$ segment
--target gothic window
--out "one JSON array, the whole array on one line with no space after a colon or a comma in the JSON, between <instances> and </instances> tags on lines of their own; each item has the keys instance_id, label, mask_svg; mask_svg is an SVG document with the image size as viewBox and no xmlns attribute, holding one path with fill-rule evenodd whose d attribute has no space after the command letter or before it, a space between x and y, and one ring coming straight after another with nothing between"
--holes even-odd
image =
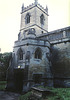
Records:
<instances>
[{"instance_id":1,"label":"gothic window","mask_svg":"<svg viewBox=\"0 0 70 100\"><path fill-rule=\"evenodd\" d=\"M35 52L35 58L37 59L41 59L42 57L42 52L40 48L37 48Z\"/></svg>"},{"instance_id":2,"label":"gothic window","mask_svg":"<svg viewBox=\"0 0 70 100\"><path fill-rule=\"evenodd\" d=\"M21 48L20 47L18 54L18 58L19 60L23 60L23 52Z\"/></svg>"},{"instance_id":3,"label":"gothic window","mask_svg":"<svg viewBox=\"0 0 70 100\"><path fill-rule=\"evenodd\" d=\"M44 24L44 17L43 13L40 17L40 22L43 26Z\"/></svg>"},{"instance_id":4,"label":"gothic window","mask_svg":"<svg viewBox=\"0 0 70 100\"><path fill-rule=\"evenodd\" d=\"M30 15L31 14L27 13L25 18L25 22L26 24L30 23Z\"/></svg>"}]
</instances>

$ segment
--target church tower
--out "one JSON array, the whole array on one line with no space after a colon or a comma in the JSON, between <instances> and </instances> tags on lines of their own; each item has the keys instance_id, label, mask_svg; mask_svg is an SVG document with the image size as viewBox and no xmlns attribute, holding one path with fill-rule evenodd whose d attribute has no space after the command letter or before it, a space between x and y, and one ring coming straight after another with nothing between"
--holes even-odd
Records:
<instances>
[{"instance_id":1,"label":"church tower","mask_svg":"<svg viewBox=\"0 0 70 100\"><path fill-rule=\"evenodd\" d=\"M48 31L48 10L47 6L45 10L40 4L39 5L37 0L34 0L36 1L32 4L26 7L24 7L24 4L22 5L21 18L20 33L20 40L25 39L23 38L29 37L30 32L31 34L31 36L34 37L34 34L36 36L42 33L47 33Z\"/></svg>"},{"instance_id":2,"label":"church tower","mask_svg":"<svg viewBox=\"0 0 70 100\"><path fill-rule=\"evenodd\" d=\"M13 84L15 84L17 85L13 86L17 88L15 89L20 89L18 87L20 86L20 88L23 87L23 91L26 91L31 88L34 84L38 84L39 83L41 84L43 80L42 79L52 78L51 77L51 73L50 68L51 64L50 59L50 42L47 40L41 39L37 36L44 33L47 33L48 29L48 8L44 9L40 4L39 5L37 0L35 0L35 2L31 5L30 5L25 8L23 4L22 6L21 17L21 22L20 31L18 35L18 40L14 42L14 47L12 55L12 65L11 65L14 71L14 75L13 75L15 79L13 79L17 81ZM47 85L48 85L52 86L52 82L51 81L47 81ZM20 81L22 84L20 85ZM17 84L15 83L19 83Z\"/></svg>"}]
</instances>

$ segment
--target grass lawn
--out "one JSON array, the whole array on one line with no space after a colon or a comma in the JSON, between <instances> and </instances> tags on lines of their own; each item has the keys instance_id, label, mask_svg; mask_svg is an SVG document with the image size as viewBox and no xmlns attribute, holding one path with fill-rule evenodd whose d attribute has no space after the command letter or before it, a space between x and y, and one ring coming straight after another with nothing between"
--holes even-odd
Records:
<instances>
[{"instance_id":1,"label":"grass lawn","mask_svg":"<svg viewBox=\"0 0 70 100\"><path fill-rule=\"evenodd\" d=\"M6 85L6 81L0 81L0 90L5 90Z\"/></svg>"},{"instance_id":2,"label":"grass lawn","mask_svg":"<svg viewBox=\"0 0 70 100\"><path fill-rule=\"evenodd\" d=\"M50 90L54 93L52 94L51 94L45 97L45 99L42 98L38 99L39 100L70 100L70 88L50 88L52 87L48 88L50 87L45 87L45 88ZM25 94L26 95L21 95L18 100L37 100L36 98L32 99L28 99L28 97L30 97L32 93L31 91ZM5 90L6 82L7 81L0 81L0 90ZM39 87L42 88L44 87ZM53 96L53 94L54 94L54 95Z\"/></svg>"},{"instance_id":3,"label":"grass lawn","mask_svg":"<svg viewBox=\"0 0 70 100\"><path fill-rule=\"evenodd\" d=\"M51 95L51 94L45 97L45 99L41 98L38 100L70 100L70 88L49 88L54 94L55 95ZM25 95L21 95L19 98L19 100L32 100L32 99L28 99L28 98L31 94L31 92L26 93ZM35 100L36 100L38 99L33 99ZM48 88L47 86L46 89Z\"/></svg>"}]
</instances>

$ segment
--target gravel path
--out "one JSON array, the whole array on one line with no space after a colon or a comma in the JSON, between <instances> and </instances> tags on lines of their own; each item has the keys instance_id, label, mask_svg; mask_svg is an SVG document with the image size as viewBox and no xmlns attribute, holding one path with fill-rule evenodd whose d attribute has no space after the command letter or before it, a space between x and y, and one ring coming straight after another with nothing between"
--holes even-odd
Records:
<instances>
[{"instance_id":1,"label":"gravel path","mask_svg":"<svg viewBox=\"0 0 70 100\"><path fill-rule=\"evenodd\" d=\"M0 91L0 100L18 100L18 98L20 95L16 93L4 91Z\"/></svg>"}]
</instances>

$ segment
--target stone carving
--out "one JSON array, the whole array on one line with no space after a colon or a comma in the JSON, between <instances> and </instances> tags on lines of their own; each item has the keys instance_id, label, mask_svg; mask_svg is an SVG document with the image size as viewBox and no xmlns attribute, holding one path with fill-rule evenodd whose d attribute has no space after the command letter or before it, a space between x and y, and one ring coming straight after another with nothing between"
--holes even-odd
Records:
<instances>
[{"instance_id":1,"label":"stone carving","mask_svg":"<svg viewBox=\"0 0 70 100\"><path fill-rule=\"evenodd\" d=\"M29 61L28 62L30 61L30 51L27 51L25 59Z\"/></svg>"},{"instance_id":2,"label":"stone carving","mask_svg":"<svg viewBox=\"0 0 70 100\"><path fill-rule=\"evenodd\" d=\"M34 34L35 36L35 29L34 28L30 28L28 31L28 36L30 34Z\"/></svg>"}]
</instances>

